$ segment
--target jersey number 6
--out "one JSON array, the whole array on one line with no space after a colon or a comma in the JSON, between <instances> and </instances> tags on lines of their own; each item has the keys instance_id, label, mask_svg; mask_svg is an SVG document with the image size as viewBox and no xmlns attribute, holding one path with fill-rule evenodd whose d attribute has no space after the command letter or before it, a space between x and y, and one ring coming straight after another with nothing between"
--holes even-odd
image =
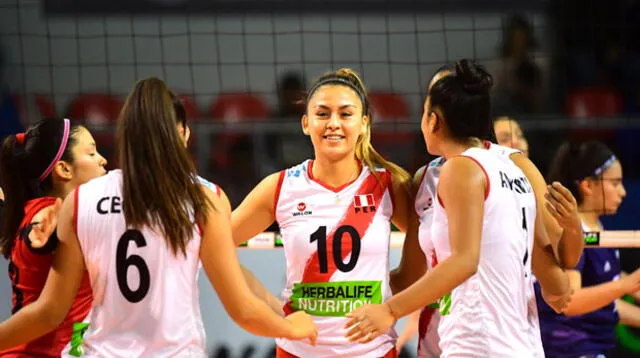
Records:
<instances>
[{"instance_id":1,"label":"jersey number 6","mask_svg":"<svg viewBox=\"0 0 640 358\"><path fill-rule=\"evenodd\" d=\"M121 292L125 299L132 303L136 303L142 300L148 293L150 286L150 274L148 266L142 257L134 254L127 256L129 242L133 241L138 248L147 246L145 238L139 230L127 230L118 241L116 253L116 273L118 285ZM130 288L128 280L128 271L131 266L135 267L139 274L139 285L134 291Z\"/></svg>"},{"instance_id":2,"label":"jersey number 6","mask_svg":"<svg viewBox=\"0 0 640 358\"><path fill-rule=\"evenodd\" d=\"M357 230L352 226L348 225L344 225L337 228L334 233L332 245L332 254L335 265L337 269L343 272L351 272L355 267L358 260L361 248L361 240ZM318 241L317 248L320 270L321 273L328 273L327 236L327 226L320 226L310 237L310 243ZM349 234L352 249L349 261L345 263L343 260L342 245L342 241L345 234Z\"/></svg>"}]
</instances>

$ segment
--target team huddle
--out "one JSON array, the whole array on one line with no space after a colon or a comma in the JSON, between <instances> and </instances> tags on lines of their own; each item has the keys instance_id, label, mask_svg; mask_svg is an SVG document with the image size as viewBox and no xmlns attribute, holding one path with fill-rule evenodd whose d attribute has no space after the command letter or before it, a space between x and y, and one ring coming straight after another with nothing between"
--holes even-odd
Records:
<instances>
[{"instance_id":1,"label":"team huddle","mask_svg":"<svg viewBox=\"0 0 640 358\"><path fill-rule=\"evenodd\" d=\"M364 85L356 73L346 68L320 76L307 92L301 130L313 143L314 158L265 177L233 211L223 189L199 177L186 148L190 134L184 106L160 79L141 79L128 96L118 118L118 169L105 173L106 160L99 154L89 130L66 119L46 119L4 141L0 158L0 185L6 195L0 249L9 262L13 294L13 316L0 324L1 356L174 357L206 357L206 339L200 311L197 278L202 267L230 317L251 334L276 338L277 357L397 357L395 323L400 318L420 310L418 357L544 357L546 347L537 310L542 301L554 316L570 309L576 288L568 270L583 264L583 223L578 217L578 204L589 201L557 182L548 186L536 166L518 150L492 143L491 97L492 77L480 66L466 59L439 69L429 83L420 127L429 153L437 157L412 176L380 155L371 144L373 113ZM275 221L280 226L286 261L286 284L278 299L238 262L236 247L267 229ZM391 225L406 233L400 266L389 268ZM620 167L613 155L570 181L579 182ZM634 292L640 288L635 272L625 288ZM618 182L618 198L624 197L624 190Z\"/></svg>"}]
</instances>

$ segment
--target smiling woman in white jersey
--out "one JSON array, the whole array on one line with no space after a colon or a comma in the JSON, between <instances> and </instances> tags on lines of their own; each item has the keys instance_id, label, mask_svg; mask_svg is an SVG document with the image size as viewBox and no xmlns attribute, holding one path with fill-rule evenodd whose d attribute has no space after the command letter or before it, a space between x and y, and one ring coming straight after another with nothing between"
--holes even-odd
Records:
<instances>
[{"instance_id":1,"label":"smiling woman in white jersey","mask_svg":"<svg viewBox=\"0 0 640 358\"><path fill-rule=\"evenodd\" d=\"M268 305L253 295L242 277L231 235L229 204L197 182L194 177L195 168L176 129L175 114L168 89L162 81L153 78L139 81L126 100L118 121L118 151L121 168L81 186L65 199L57 221L59 244L48 280L39 298L0 325L0 349L30 340L57 326L66 313L76 292L85 268L89 273L94 299L89 326L84 336L84 357L206 357L204 330L199 310L197 279L200 261L228 313L242 327L254 334L292 339L315 338L317 328L309 316L302 312L284 319L273 312Z\"/></svg>"},{"instance_id":2,"label":"smiling woman in white jersey","mask_svg":"<svg viewBox=\"0 0 640 358\"><path fill-rule=\"evenodd\" d=\"M451 72L433 83L426 98L422 129L430 154L444 156L446 162L442 165L432 202L433 215L430 229L437 265L412 286L393 297L384 304L363 306L352 313L349 327L353 326L348 335L350 339L365 342L376 336L397 319L439 299L443 315L438 329L442 356L505 357L532 357L531 325L528 319L528 300L531 289L531 254L534 242L532 233L542 227L541 218L536 219L536 200L529 182L522 171L506 156L487 150L481 138L486 138L491 129L489 90L491 86L491 76L481 67L468 60L461 60L453 66ZM565 279L562 292L569 287Z\"/></svg>"},{"instance_id":3,"label":"smiling woman in white jersey","mask_svg":"<svg viewBox=\"0 0 640 358\"><path fill-rule=\"evenodd\" d=\"M278 357L358 357L371 358L395 356L395 332L390 329L374 341L364 344L350 343L344 336L345 315L364 303L381 303L391 294L388 284L388 259L391 221L403 231L407 228L409 205L409 175L399 167L383 159L370 144L371 112L364 86L356 74L346 68L321 76L308 92L305 105L306 112L301 121L304 134L309 136L314 147L315 158L267 177L249 194L232 215L233 236L238 245L264 230L275 220L281 229L287 266L287 280L282 295L286 302L284 309L285 315L302 309L312 315L319 328L319 342L314 348L305 342L282 339L277 341Z\"/></svg>"}]
</instances>

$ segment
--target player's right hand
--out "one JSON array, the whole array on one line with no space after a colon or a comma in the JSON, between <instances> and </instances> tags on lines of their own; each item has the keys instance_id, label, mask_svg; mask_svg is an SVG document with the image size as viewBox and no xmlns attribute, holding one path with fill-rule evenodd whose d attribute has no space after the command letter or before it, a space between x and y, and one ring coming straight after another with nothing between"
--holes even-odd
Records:
<instances>
[{"instance_id":1,"label":"player's right hand","mask_svg":"<svg viewBox=\"0 0 640 358\"><path fill-rule=\"evenodd\" d=\"M624 277L620 278L620 283L625 294L633 294L640 290L640 268Z\"/></svg>"},{"instance_id":2,"label":"player's right hand","mask_svg":"<svg viewBox=\"0 0 640 358\"><path fill-rule=\"evenodd\" d=\"M309 339L311 345L315 346L317 341L318 331L317 327L310 315L303 311L298 311L294 313L289 315L285 319L291 323L293 327L292 333L290 339L296 340L305 339Z\"/></svg>"}]
</instances>

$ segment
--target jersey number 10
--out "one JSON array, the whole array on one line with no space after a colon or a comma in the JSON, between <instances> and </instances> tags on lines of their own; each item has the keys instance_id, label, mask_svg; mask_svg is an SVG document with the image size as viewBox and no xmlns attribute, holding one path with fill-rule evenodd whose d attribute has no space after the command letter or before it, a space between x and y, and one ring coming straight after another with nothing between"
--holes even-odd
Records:
<instances>
[{"instance_id":1,"label":"jersey number 10","mask_svg":"<svg viewBox=\"0 0 640 358\"><path fill-rule=\"evenodd\" d=\"M361 251L361 239L358 232L353 226L347 225L343 225L336 229L333 236L332 251L333 260L336 268L343 272L350 272L355 268ZM310 243L317 242L317 250L319 261L320 273L328 273L327 236L327 226L320 226L310 237ZM350 258L348 262L343 262L342 243L345 234L349 234L352 249Z\"/></svg>"},{"instance_id":2,"label":"jersey number 10","mask_svg":"<svg viewBox=\"0 0 640 358\"><path fill-rule=\"evenodd\" d=\"M116 254L116 273L118 286L124 298L131 303L136 303L141 301L148 293L150 286L150 271L145 261L141 256L133 254L127 256L129 244L132 240L138 248L147 246L145 238L139 230L127 230L120 238L117 245ZM139 286L134 290L129 286L128 277L128 270L132 265L137 269L139 276Z\"/></svg>"}]
</instances>

